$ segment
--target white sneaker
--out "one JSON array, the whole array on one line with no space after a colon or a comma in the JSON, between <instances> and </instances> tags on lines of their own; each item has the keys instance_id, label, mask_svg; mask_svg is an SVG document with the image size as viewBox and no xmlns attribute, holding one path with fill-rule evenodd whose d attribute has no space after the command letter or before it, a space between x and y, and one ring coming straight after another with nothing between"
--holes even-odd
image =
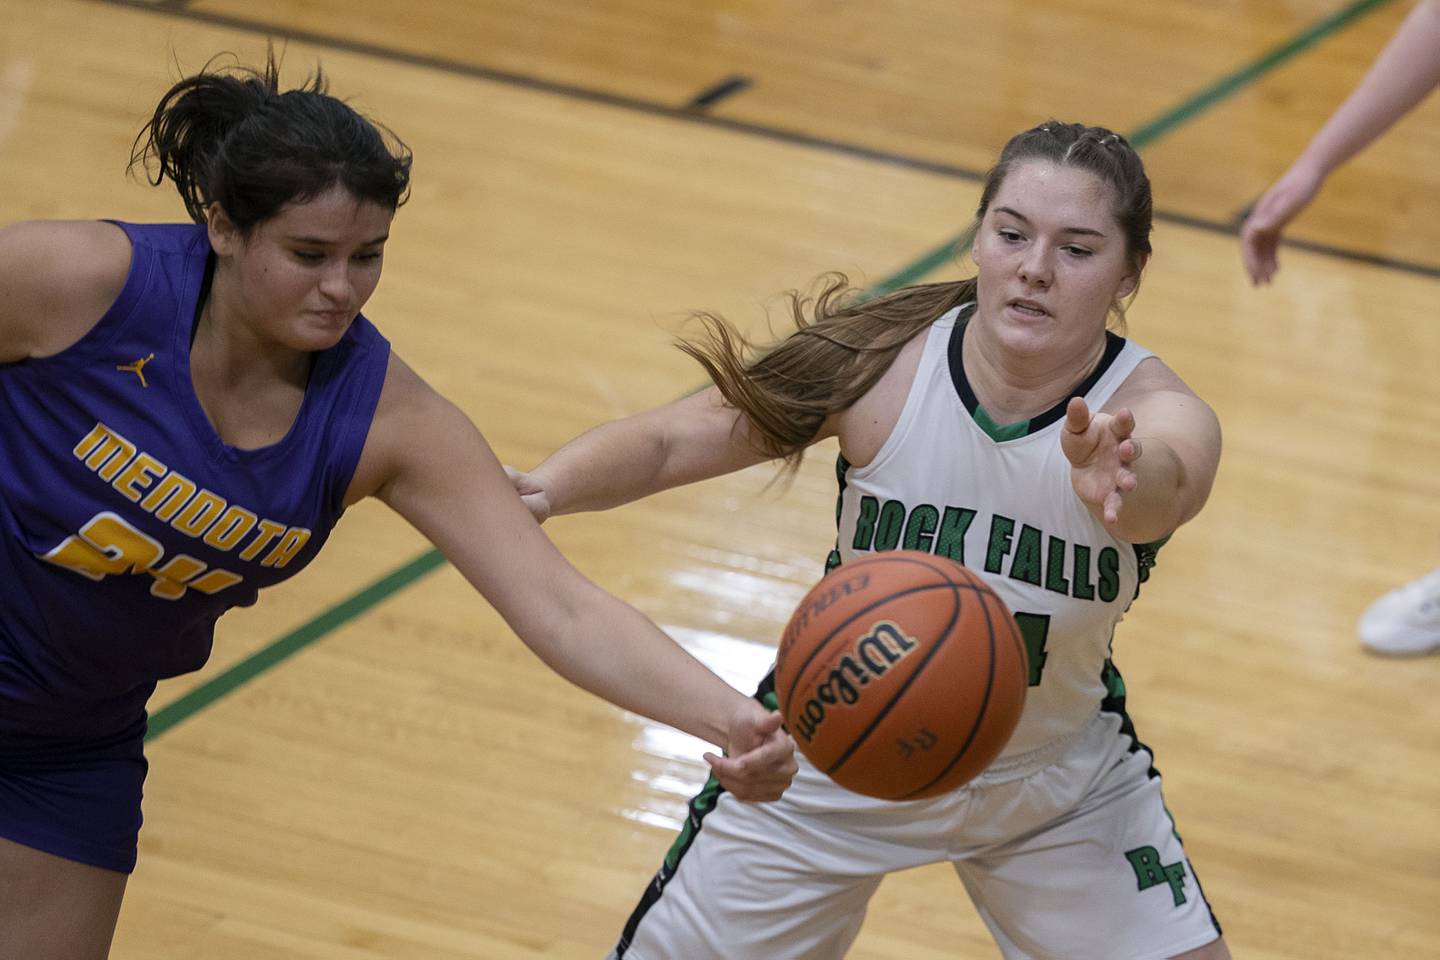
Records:
<instances>
[{"instance_id":1,"label":"white sneaker","mask_svg":"<svg viewBox=\"0 0 1440 960\"><path fill-rule=\"evenodd\" d=\"M1363 645L1372 652L1390 655L1419 655L1440 649L1440 567L1425 576L1387 593L1372 603L1363 614L1358 625L1358 634Z\"/></svg>"}]
</instances>

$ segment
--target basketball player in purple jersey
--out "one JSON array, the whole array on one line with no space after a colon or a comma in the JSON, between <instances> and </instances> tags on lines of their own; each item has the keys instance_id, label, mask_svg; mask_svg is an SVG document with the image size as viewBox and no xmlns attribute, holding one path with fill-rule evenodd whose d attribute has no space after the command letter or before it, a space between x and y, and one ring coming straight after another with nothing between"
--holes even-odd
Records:
<instances>
[{"instance_id":1,"label":"basketball player in purple jersey","mask_svg":"<svg viewBox=\"0 0 1440 960\"><path fill-rule=\"evenodd\" d=\"M273 55L264 71L207 69L168 90L140 139L135 159L176 184L194 224L142 225L107 222L31 222L0 229L0 958L90 960L106 956L137 847L147 700L158 679L198 669L208 658L216 618L308 564L345 508L366 496L379 497L427 535L548 665L598 696L728 748L706 758L727 789L744 799L778 798L795 771L792 745L773 714L719 680L636 611L590 584L559 555L524 508L477 428L400 360L360 311L379 281L389 225L408 188L410 157L402 143L325 92L323 76L282 95Z\"/></svg>"}]
</instances>

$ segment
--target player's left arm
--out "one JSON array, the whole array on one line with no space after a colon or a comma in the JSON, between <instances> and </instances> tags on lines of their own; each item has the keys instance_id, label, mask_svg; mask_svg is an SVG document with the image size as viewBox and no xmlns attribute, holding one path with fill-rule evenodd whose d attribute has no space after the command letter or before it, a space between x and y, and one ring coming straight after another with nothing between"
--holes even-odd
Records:
<instances>
[{"instance_id":1,"label":"player's left arm","mask_svg":"<svg viewBox=\"0 0 1440 960\"><path fill-rule=\"evenodd\" d=\"M1142 362L1099 412L1091 412L1080 397L1070 400L1061 446L1072 465L1072 486L1094 516L1120 539L1139 544L1160 540L1196 515L1208 499L1218 467L1221 450L1221 429L1214 411L1157 357Z\"/></svg>"},{"instance_id":2,"label":"player's left arm","mask_svg":"<svg viewBox=\"0 0 1440 960\"><path fill-rule=\"evenodd\" d=\"M722 784L740 799L774 799L782 793L796 770L791 740L779 727L779 718L719 678L636 610L594 585L561 556L524 505L485 440L469 419L393 355L380 401L347 502L372 494L396 510L432 542L501 615L518 636L552 669L577 685L624 708L678 728L726 749L728 756L705 755Z\"/></svg>"}]
</instances>

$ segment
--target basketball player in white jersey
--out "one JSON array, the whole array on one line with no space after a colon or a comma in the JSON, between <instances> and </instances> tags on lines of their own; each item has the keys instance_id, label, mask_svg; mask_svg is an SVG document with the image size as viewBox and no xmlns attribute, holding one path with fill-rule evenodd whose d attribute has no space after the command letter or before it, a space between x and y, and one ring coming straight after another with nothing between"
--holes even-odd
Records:
<instances>
[{"instance_id":1,"label":"basketball player in white jersey","mask_svg":"<svg viewBox=\"0 0 1440 960\"><path fill-rule=\"evenodd\" d=\"M600 426L569 443L529 474L510 473L536 517L606 507L777 457L795 464L807 444L837 436L841 448L838 538L829 567L872 551L909 548L945 554L983 575L1015 613L1029 650L1030 686L1020 724L998 761L965 787L937 799L890 803L849 793L806 764L781 802L760 806L737 803L713 782L691 803L691 818L631 917L611 957L623 960L826 960L843 956L859 930L867 903L886 872L948 860L1009 960L1222 960L1230 955L1162 799L1159 775L1125 712L1124 685L1109 656L1113 629L1145 580L1159 545L1203 507L1217 468L1222 439L1214 413L1158 357L1106 329L1138 284L1150 252L1151 195L1139 157L1121 137L1101 128L1051 122L1013 137L984 184L974 245L976 279L911 287L869 302L845 295L843 278L832 283L794 334L752 360L726 321L704 314L710 338L684 347L706 367L716 387L647 413ZM767 677L756 696L774 706L773 680Z\"/></svg>"}]
</instances>

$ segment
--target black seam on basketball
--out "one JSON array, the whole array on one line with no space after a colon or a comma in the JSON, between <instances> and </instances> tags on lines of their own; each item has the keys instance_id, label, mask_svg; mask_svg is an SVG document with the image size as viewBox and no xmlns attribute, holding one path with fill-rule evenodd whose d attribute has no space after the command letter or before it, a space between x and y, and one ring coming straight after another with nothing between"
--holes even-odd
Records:
<instances>
[{"instance_id":1,"label":"black seam on basketball","mask_svg":"<svg viewBox=\"0 0 1440 960\"><path fill-rule=\"evenodd\" d=\"M951 617L935 642L886 703L877 712L869 724L851 743L844 753L823 772L832 776L864 743L890 712L937 654L945 642L949 640L951 630L959 620L963 610L958 584L948 584L955 592L955 603Z\"/></svg>"},{"instance_id":2,"label":"black seam on basketball","mask_svg":"<svg viewBox=\"0 0 1440 960\"><path fill-rule=\"evenodd\" d=\"M836 626L820 641L812 646L812 650L795 670L788 687L781 696L782 705L790 704L795 687L814 659L821 655L838 634L871 612L876 608L894 600L904 598L916 593L939 589L963 590L975 593L982 593L989 589L982 584L956 583L948 580L942 583L937 583L908 588L900 592L889 594L852 614Z\"/></svg>"},{"instance_id":3,"label":"black seam on basketball","mask_svg":"<svg viewBox=\"0 0 1440 960\"><path fill-rule=\"evenodd\" d=\"M965 740L947 765L934 777L928 782L897 799L902 800L908 799L922 793L944 778L966 754L972 745L987 716L989 700L993 691L997 666L996 659L994 625L988 603L982 600L980 605L985 618L989 643L989 668L984 694L973 725Z\"/></svg>"},{"instance_id":4,"label":"black seam on basketball","mask_svg":"<svg viewBox=\"0 0 1440 960\"><path fill-rule=\"evenodd\" d=\"M892 601L930 590L943 589L954 586L947 581L908 588L900 592L888 594L852 614L833 628L818 642L813 645L810 652L796 669L788 689L784 693L783 702L789 703L796 684L814 660L821 655L836 636L850 626L857 620L869 614L876 608Z\"/></svg>"}]
</instances>

